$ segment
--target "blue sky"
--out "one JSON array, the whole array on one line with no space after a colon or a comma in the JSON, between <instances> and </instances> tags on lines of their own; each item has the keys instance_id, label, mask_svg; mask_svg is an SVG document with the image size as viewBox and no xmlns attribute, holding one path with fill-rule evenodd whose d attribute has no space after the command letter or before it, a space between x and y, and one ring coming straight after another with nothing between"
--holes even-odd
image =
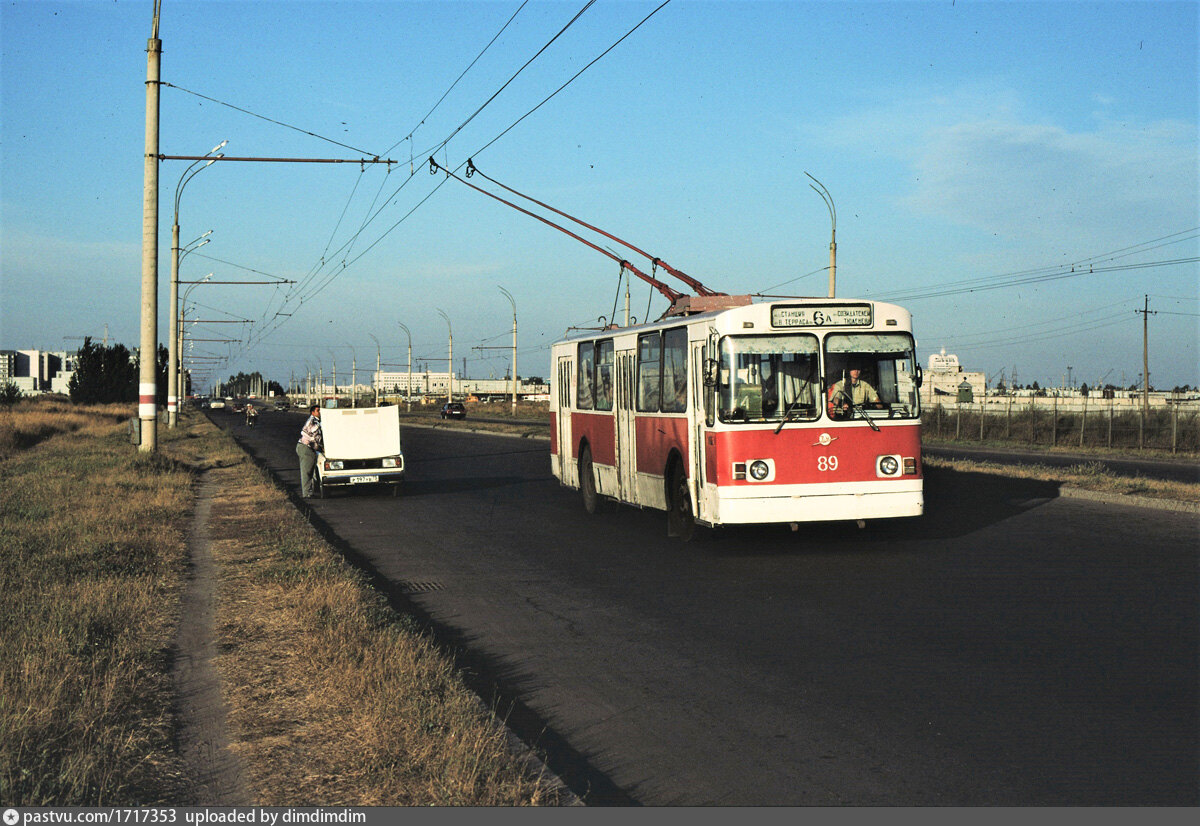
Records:
<instances>
[{"instance_id":1,"label":"blue sky","mask_svg":"<svg viewBox=\"0 0 1200 826\"><path fill-rule=\"evenodd\" d=\"M415 358L443 370L450 317L457 371L478 379L505 375L508 345L514 296L520 322L519 374L548 376L548 346L569 327L593 325L613 312L619 268L609 258L460 184L426 172L428 151L453 170L471 159L487 175L610 231L723 292L824 295L831 218L805 173L825 184L837 209L838 296L893 300L912 310L922 358L945 347L973 370L1039 383L1134 383L1142 370L1142 296L1150 295L1150 373L1156 386L1200 385L1200 185L1198 181L1198 4L1194 2L732 2L600 0L590 7L578 2L218 2L162 0L161 153L200 156L224 139L229 156L356 159L377 154L401 162L391 166L217 162L187 181L179 201L182 244L212 229L211 242L184 257L181 280L292 280L294 285L202 285L191 289L194 318L253 321L193 327L195 353L217 358L215 377L257 370L282 383L311 369L361 370L404 361L408 325ZM0 348L67 349L84 336L139 344L146 56L153 2L9 0L0 9ZM166 338L170 231L176 189L189 163L164 160L160 173L160 338ZM666 302L635 280L633 315L658 317ZM649 20L528 117L519 120L653 12Z\"/></svg>"}]
</instances>

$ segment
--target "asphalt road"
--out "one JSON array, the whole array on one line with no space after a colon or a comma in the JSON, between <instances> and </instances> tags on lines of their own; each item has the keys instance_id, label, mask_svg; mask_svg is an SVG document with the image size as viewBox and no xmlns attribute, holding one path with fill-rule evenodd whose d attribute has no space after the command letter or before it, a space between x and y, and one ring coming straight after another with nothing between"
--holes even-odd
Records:
<instances>
[{"instance_id":1,"label":"asphalt road","mask_svg":"<svg viewBox=\"0 0 1200 826\"><path fill-rule=\"evenodd\" d=\"M546 442L410 427L404 431L409 480L400 499L357 491L310 503L315 522L376 573L463 654L476 681L517 699L513 727L548 750L551 766L590 803L666 805L1199 805L1200 801L1200 525L1194 515L1058 497L1055 484L941 470L927 477L926 517L858 528L844 524L704 531L690 545L666 538L665 515L625 508L593 517L550 476ZM293 492L299 480L294 445L302 416L269 413L248 433L238 416L213 412Z\"/></svg>"}]
</instances>

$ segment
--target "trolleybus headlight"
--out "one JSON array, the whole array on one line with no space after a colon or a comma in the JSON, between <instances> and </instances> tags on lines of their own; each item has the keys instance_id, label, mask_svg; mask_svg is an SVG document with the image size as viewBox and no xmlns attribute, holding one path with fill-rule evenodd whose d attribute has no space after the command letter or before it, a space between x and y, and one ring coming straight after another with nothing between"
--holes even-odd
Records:
<instances>
[{"instance_id":1,"label":"trolleybus headlight","mask_svg":"<svg viewBox=\"0 0 1200 826\"><path fill-rule=\"evenodd\" d=\"M751 478L755 481L762 481L767 480L771 472L771 468L767 461L761 460L754 460L748 464L748 471Z\"/></svg>"},{"instance_id":2,"label":"trolleybus headlight","mask_svg":"<svg viewBox=\"0 0 1200 826\"><path fill-rule=\"evenodd\" d=\"M898 457L889 455L878 458L878 475L888 477L898 475L900 468L900 462Z\"/></svg>"}]
</instances>

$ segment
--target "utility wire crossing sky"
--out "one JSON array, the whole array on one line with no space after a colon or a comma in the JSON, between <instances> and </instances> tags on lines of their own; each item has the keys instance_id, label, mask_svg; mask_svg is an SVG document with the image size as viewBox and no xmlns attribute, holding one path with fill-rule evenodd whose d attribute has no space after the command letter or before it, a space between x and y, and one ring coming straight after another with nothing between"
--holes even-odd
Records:
<instances>
[{"instance_id":1,"label":"utility wire crossing sky","mask_svg":"<svg viewBox=\"0 0 1200 826\"><path fill-rule=\"evenodd\" d=\"M350 164L161 161L159 338L166 340L171 221L178 206L185 304L192 363L208 383L253 370L281 383L323 369L367 381L377 359L394 370L404 361L409 328L416 361L444 371L447 336L455 335L455 371L476 378L505 376L511 355L490 345L511 335L512 299L518 309L520 374L548 376L549 345L567 330L610 321L628 275L612 258L450 178L474 163L496 195L495 181L617 236L722 293L825 295L832 213L837 216L837 296L892 301L911 309L922 358L946 348L971 369L1022 384L1133 384L1141 381L1143 308L1149 300L1151 382L1161 389L1200 384L1200 227L1196 2L649 2L164 2L160 153L201 158L223 140L225 158L338 158ZM146 51L154 4L20 1L0 7L0 243L0 348L73 349L80 335L138 345ZM658 318L668 302L636 278L631 285L638 320ZM593 244L650 271L607 237L573 226Z\"/></svg>"}]
</instances>

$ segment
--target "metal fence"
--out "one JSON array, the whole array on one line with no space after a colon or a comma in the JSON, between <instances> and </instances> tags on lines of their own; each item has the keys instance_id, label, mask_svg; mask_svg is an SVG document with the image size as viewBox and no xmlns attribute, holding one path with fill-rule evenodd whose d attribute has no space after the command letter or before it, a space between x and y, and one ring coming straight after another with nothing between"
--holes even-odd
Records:
<instances>
[{"instance_id":1,"label":"metal fence","mask_svg":"<svg viewBox=\"0 0 1200 826\"><path fill-rule=\"evenodd\" d=\"M1174 453L1200 453L1200 416L1192 405L1183 410L1177 405L1149 409L1148 415L1141 409L1118 408L1109 400L1097 400L1092 407L1073 405L1073 409L1060 409L1056 403L1026 404L1011 399L1007 405L958 403L952 407L935 406L925 410L922 419L924 432L935 438L959 441L1001 441L1028 445L1162 450Z\"/></svg>"}]
</instances>

